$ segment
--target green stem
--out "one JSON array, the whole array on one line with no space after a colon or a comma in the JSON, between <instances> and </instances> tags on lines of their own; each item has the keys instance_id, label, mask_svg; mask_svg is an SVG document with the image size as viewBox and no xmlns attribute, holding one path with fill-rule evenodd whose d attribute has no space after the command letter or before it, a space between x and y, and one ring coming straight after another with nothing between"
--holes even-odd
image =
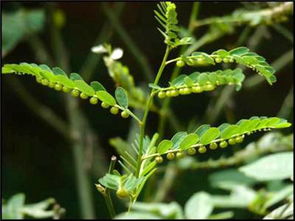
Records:
<instances>
[{"instance_id":1,"label":"green stem","mask_svg":"<svg viewBox=\"0 0 295 221\"><path fill-rule=\"evenodd\" d=\"M146 123L148 115L150 108L150 106L152 103L155 89L152 89L152 90L147 101L145 110L144 115L141 121L142 123L140 127L140 133L139 152L138 161L137 172L137 176L139 176L139 174L141 166L142 159L141 159L143 152L143 142L145 131ZM159 81L163 71L165 67L165 63L168 57L170 50L170 49L167 45L166 49L165 54L155 79L154 82L154 84L158 84Z\"/></svg>"}]
</instances>

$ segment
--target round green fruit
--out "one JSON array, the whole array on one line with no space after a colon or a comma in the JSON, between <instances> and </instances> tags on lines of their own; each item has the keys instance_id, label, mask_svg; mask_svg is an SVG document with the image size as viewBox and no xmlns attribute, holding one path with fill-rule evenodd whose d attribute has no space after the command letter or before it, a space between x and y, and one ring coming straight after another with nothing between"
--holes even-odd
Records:
<instances>
[{"instance_id":1,"label":"round green fruit","mask_svg":"<svg viewBox=\"0 0 295 221\"><path fill-rule=\"evenodd\" d=\"M55 83L54 89L58 91L61 91L63 87L62 85L57 83L56 85Z\"/></svg>"},{"instance_id":2,"label":"round green fruit","mask_svg":"<svg viewBox=\"0 0 295 221\"><path fill-rule=\"evenodd\" d=\"M102 102L101 105L101 107L105 108L109 108L110 105L106 104L108 103Z\"/></svg>"},{"instance_id":3,"label":"round green fruit","mask_svg":"<svg viewBox=\"0 0 295 221\"><path fill-rule=\"evenodd\" d=\"M50 82L46 79L42 79L41 82L42 85L47 86L49 83Z\"/></svg>"},{"instance_id":4,"label":"round green fruit","mask_svg":"<svg viewBox=\"0 0 295 221\"><path fill-rule=\"evenodd\" d=\"M183 158L184 157L184 153L182 152L177 152L176 154L176 158L179 159Z\"/></svg>"},{"instance_id":5,"label":"round green fruit","mask_svg":"<svg viewBox=\"0 0 295 221\"><path fill-rule=\"evenodd\" d=\"M158 94L158 96L161 100L162 99L166 97L166 93L162 91L161 90Z\"/></svg>"},{"instance_id":6,"label":"round green fruit","mask_svg":"<svg viewBox=\"0 0 295 221\"><path fill-rule=\"evenodd\" d=\"M205 146L201 146L200 148L199 146L198 152L201 153L205 153L207 150Z\"/></svg>"},{"instance_id":7,"label":"round green fruit","mask_svg":"<svg viewBox=\"0 0 295 221\"><path fill-rule=\"evenodd\" d=\"M232 145L236 144L236 142L235 138L230 138L228 141L229 144Z\"/></svg>"},{"instance_id":8,"label":"round green fruit","mask_svg":"<svg viewBox=\"0 0 295 221\"><path fill-rule=\"evenodd\" d=\"M98 103L98 99L95 97L91 97L89 100L90 104L94 104L94 105Z\"/></svg>"},{"instance_id":9,"label":"round green fruit","mask_svg":"<svg viewBox=\"0 0 295 221\"><path fill-rule=\"evenodd\" d=\"M195 148L191 148L187 150L187 154L190 155L195 155L196 153L196 149Z\"/></svg>"},{"instance_id":10,"label":"round green fruit","mask_svg":"<svg viewBox=\"0 0 295 221\"><path fill-rule=\"evenodd\" d=\"M124 118L128 118L129 117L129 113L125 110L121 112L121 117Z\"/></svg>"},{"instance_id":11,"label":"round green fruit","mask_svg":"<svg viewBox=\"0 0 295 221\"><path fill-rule=\"evenodd\" d=\"M176 62L177 67L183 67L185 65L184 61L180 60Z\"/></svg>"},{"instance_id":12,"label":"round green fruit","mask_svg":"<svg viewBox=\"0 0 295 221\"><path fill-rule=\"evenodd\" d=\"M75 97L77 97L81 94L80 93L77 89L75 89L71 91L71 95Z\"/></svg>"},{"instance_id":13,"label":"round green fruit","mask_svg":"<svg viewBox=\"0 0 295 221\"><path fill-rule=\"evenodd\" d=\"M65 86L63 86L62 91L66 93L70 92L71 89Z\"/></svg>"},{"instance_id":14,"label":"round green fruit","mask_svg":"<svg viewBox=\"0 0 295 221\"><path fill-rule=\"evenodd\" d=\"M168 153L167 156L166 156L168 160L173 160L175 158L175 154L173 153Z\"/></svg>"},{"instance_id":15,"label":"round green fruit","mask_svg":"<svg viewBox=\"0 0 295 221\"><path fill-rule=\"evenodd\" d=\"M223 142L219 142L221 143L219 144L221 148L224 148L228 146L228 143L225 141L221 141Z\"/></svg>"},{"instance_id":16,"label":"round green fruit","mask_svg":"<svg viewBox=\"0 0 295 221\"><path fill-rule=\"evenodd\" d=\"M129 196L129 194L126 189L122 188L119 188L116 193L117 197L121 198L125 198Z\"/></svg>"},{"instance_id":17,"label":"round green fruit","mask_svg":"<svg viewBox=\"0 0 295 221\"><path fill-rule=\"evenodd\" d=\"M161 156L157 156L155 159L157 163L162 163L163 162L163 158Z\"/></svg>"},{"instance_id":18,"label":"round green fruit","mask_svg":"<svg viewBox=\"0 0 295 221\"><path fill-rule=\"evenodd\" d=\"M213 150L217 149L218 146L217 143L211 143L209 146L209 148Z\"/></svg>"},{"instance_id":19,"label":"round green fruit","mask_svg":"<svg viewBox=\"0 0 295 221\"><path fill-rule=\"evenodd\" d=\"M115 115L118 114L119 110L117 107L112 107L110 110L111 113Z\"/></svg>"},{"instance_id":20,"label":"round green fruit","mask_svg":"<svg viewBox=\"0 0 295 221\"><path fill-rule=\"evenodd\" d=\"M85 99L89 98L88 97L86 94L82 92L80 95L80 98Z\"/></svg>"}]
</instances>

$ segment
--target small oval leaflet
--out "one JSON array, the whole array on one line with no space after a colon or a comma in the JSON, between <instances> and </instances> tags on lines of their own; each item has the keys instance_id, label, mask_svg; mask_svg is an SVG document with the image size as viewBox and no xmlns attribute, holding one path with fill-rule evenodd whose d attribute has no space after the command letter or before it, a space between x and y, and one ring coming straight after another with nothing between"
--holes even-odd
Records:
<instances>
[{"instance_id":1,"label":"small oval leaflet","mask_svg":"<svg viewBox=\"0 0 295 221\"><path fill-rule=\"evenodd\" d=\"M115 92L115 96L117 101L119 105L125 108L128 108L128 99L127 92L122 87L118 87Z\"/></svg>"},{"instance_id":2,"label":"small oval leaflet","mask_svg":"<svg viewBox=\"0 0 295 221\"><path fill-rule=\"evenodd\" d=\"M116 102L113 96L107 92L105 91L97 91L96 94L97 97L103 102L109 105L113 106L117 103Z\"/></svg>"}]
</instances>

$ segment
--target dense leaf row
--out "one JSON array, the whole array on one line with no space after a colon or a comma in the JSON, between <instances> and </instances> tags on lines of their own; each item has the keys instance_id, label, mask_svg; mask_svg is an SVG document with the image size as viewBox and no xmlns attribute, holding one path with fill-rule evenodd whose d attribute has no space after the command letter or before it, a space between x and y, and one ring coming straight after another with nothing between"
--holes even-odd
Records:
<instances>
[{"instance_id":1,"label":"dense leaf row","mask_svg":"<svg viewBox=\"0 0 295 221\"><path fill-rule=\"evenodd\" d=\"M284 119L273 117L268 118L266 117L252 117L249 119L243 119L235 124L222 123L219 127L211 127L207 124L203 125L196 129L193 133L181 132L176 133L170 140L162 140L157 146L155 154L146 155L142 158L147 158L155 156L159 156L163 154L167 154L167 159L173 159L176 152L179 156L183 155L182 151L186 151L189 154L195 154L198 150L198 152L202 153L206 152L207 148L212 149L216 149L219 145L219 147L224 148L228 146L228 144L233 145L237 143L241 143L243 140L245 135L249 135L257 131L266 130L289 127L291 124Z\"/></svg>"},{"instance_id":2,"label":"dense leaf row","mask_svg":"<svg viewBox=\"0 0 295 221\"><path fill-rule=\"evenodd\" d=\"M128 99L126 91L123 88L119 87L115 90L116 99L109 93L106 90L102 84L97 81L90 82L90 85L86 83L80 75L76 73L71 73L69 77L67 75L63 70L57 67L51 68L44 64L38 65L36 64L22 63L20 64L5 64L2 68L2 74L27 74L31 75L35 77L37 82L43 85L48 87L53 88L58 91L69 92L75 97L79 97L83 99L89 99L90 104L97 104L99 99L102 102L101 105L103 108L107 108L111 107L109 111L113 114L117 114L119 111L119 109L124 110L120 113L122 117L128 117L129 113L127 109L128 107Z\"/></svg>"},{"instance_id":3,"label":"dense leaf row","mask_svg":"<svg viewBox=\"0 0 295 221\"><path fill-rule=\"evenodd\" d=\"M159 23L164 29L164 31L158 28L161 34L165 37L165 41L164 42L171 47L174 48L180 45L190 44L191 43L191 39L190 37L186 37L179 39L178 32L179 34L180 28L176 25L178 25L176 6L174 3L168 2L161 2L156 6L158 7L158 11L154 10L155 16L155 17Z\"/></svg>"},{"instance_id":4,"label":"dense leaf row","mask_svg":"<svg viewBox=\"0 0 295 221\"><path fill-rule=\"evenodd\" d=\"M263 57L253 52L250 52L248 48L244 47L241 47L228 51L221 49L209 54L202 52L194 52L188 56L181 56L176 62L183 62L188 65L191 66L201 65L208 64L214 65L221 62L228 63L236 62L237 63L243 65L252 69L261 75L265 77L269 84L276 82L275 71L266 61Z\"/></svg>"},{"instance_id":5,"label":"dense leaf row","mask_svg":"<svg viewBox=\"0 0 295 221\"><path fill-rule=\"evenodd\" d=\"M202 93L200 92L215 90L216 86L223 85L236 85L236 90L239 90L245 77L241 69L238 68L234 70L229 69L225 70L220 70L213 72L205 72L203 73L195 72L189 75L183 75L185 74L180 75L172 81L170 83L169 81L170 87L164 88L158 87L160 86L150 84L150 86L158 90L158 97L160 98L171 97L180 95L184 95L192 93Z\"/></svg>"}]
</instances>

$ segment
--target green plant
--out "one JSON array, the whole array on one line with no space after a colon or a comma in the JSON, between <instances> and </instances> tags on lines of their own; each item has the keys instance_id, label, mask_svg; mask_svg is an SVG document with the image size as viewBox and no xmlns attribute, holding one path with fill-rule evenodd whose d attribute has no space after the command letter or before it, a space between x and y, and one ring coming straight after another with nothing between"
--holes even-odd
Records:
<instances>
[{"instance_id":1,"label":"green plant","mask_svg":"<svg viewBox=\"0 0 295 221\"><path fill-rule=\"evenodd\" d=\"M158 4L158 9L155 13L156 18L163 29L158 29L164 37L166 48L164 56L153 83L148 84L151 89L149 93L136 86L128 68L117 60L123 55L120 49L113 49L110 45L106 44L93 48L93 52L104 53L104 61L111 77L116 85L115 93L111 93L99 81L93 81L89 84L77 73L66 74L62 69L57 67L51 68L44 64L39 65L30 63L6 64L2 67L2 74L28 74L33 76L38 83L49 87L89 101L92 105L100 104L102 108L109 109L110 113L115 115L119 114L124 118L132 117L138 124L140 132L133 142L129 144L121 140L113 140L113 144L120 155L118 162L122 167L122 172L114 168L118 158L113 157L107 174L101 178L96 186L105 198L111 215L115 215L110 191L114 190L119 198L124 199L129 202L129 212L135 204L145 184L157 169L159 163L164 161L164 154L168 160L180 159L186 155L202 154L218 148L225 148L229 145L241 144L246 136L258 131L265 131L288 127L292 125L280 117L259 117L255 116L248 119L243 119L234 124L225 123L215 127L205 124L190 132L184 131L178 132L170 139L162 139L163 132L159 130L150 137L146 133L147 121L150 110L162 114L154 100L157 95L160 99L210 91L214 90L221 85L235 85L237 90L241 89L245 76L242 69L222 69L212 72L195 72L189 75L173 76L167 87L161 87L159 82L166 66L174 64L178 67L189 66L193 67L235 63L250 68L266 79L270 85L276 82L275 71L262 56L250 51L247 47L240 47L230 50L221 49L211 53L206 53L197 51L189 53L183 53L178 57L168 60L171 51L182 45L193 45L194 39L190 36L181 36L181 29L178 25L175 3L166 2ZM145 111L141 118L131 108L137 108Z\"/></svg>"}]
</instances>

